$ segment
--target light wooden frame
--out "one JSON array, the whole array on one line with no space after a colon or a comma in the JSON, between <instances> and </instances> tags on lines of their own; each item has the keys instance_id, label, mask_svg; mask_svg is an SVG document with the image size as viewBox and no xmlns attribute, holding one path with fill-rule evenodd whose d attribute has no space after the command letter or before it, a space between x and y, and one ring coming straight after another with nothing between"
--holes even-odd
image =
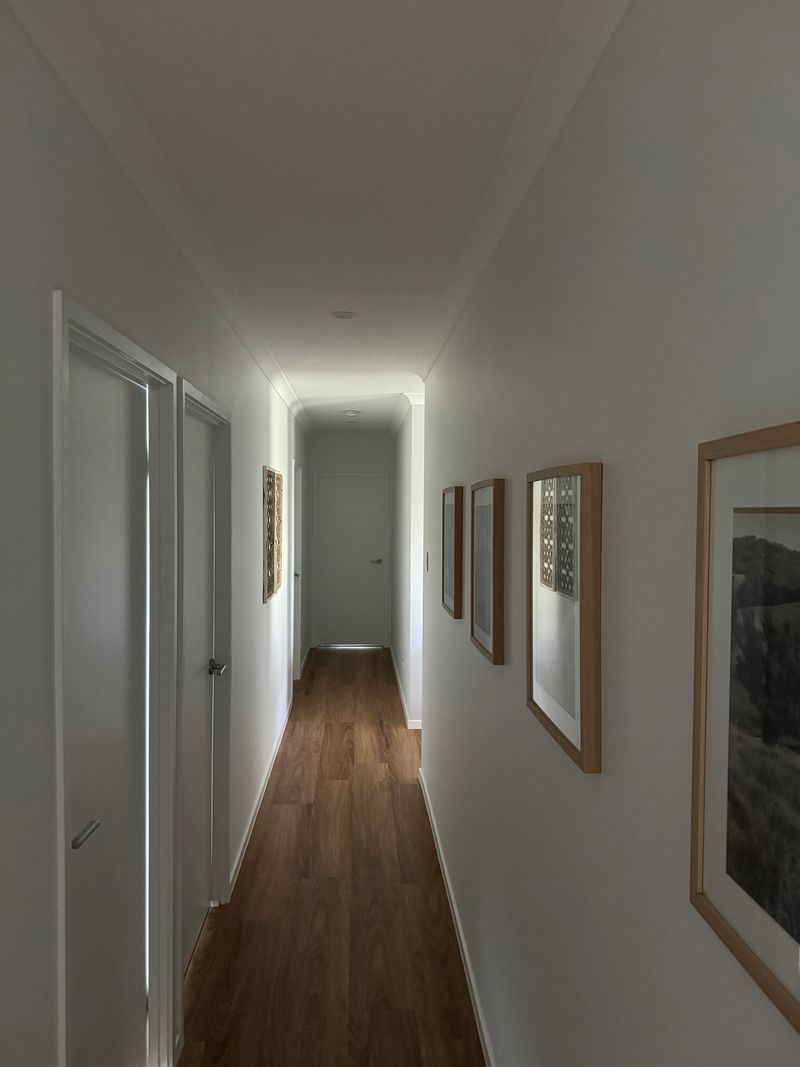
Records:
<instances>
[{"instance_id":1,"label":"light wooden frame","mask_svg":"<svg viewBox=\"0 0 800 1067\"><path fill-rule=\"evenodd\" d=\"M555 467L532 472L527 475L526 524L526 692L527 706L572 760L586 773L600 773L602 769L601 659L602 571L602 499L603 467L600 462ZM579 498L579 623L580 645L579 665L580 683L580 749L565 735L533 698L533 673L532 650L533 626L533 563L532 558L533 484L547 478L580 477Z\"/></svg>"},{"instance_id":2,"label":"light wooden frame","mask_svg":"<svg viewBox=\"0 0 800 1067\"><path fill-rule=\"evenodd\" d=\"M493 665L504 665L504 601L505 567L504 555L505 539L505 479L497 478L474 483L471 487L470 526L471 535L470 540L470 637L472 642ZM484 488L491 488L493 500L492 565L492 648L488 649L474 636L475 603L474 561L475 549L475 492Z\"/></svg>"},{"instance_id":3,"label":"light wooden frame","mask_svg":"<svg viewBox=\"0 0 800 1067\"><path fill-rule=\"evenodd\" d=\"M704 853L707 722L711 539L713 464L715 460L791 447L800 446L800 421L702 443L698 451L698 488L696 562L694 708L690 901L739 962L794 1027L800 1032L800 1001L783 984L714 905L704 893Z\"/></svg>"},{"instance_id":4,"label":"light wooden frame","mask_svg":"<svg viewBox=\"0 0 800 1067\"><path fill-rule=\"evenodd\" d=\"M151 601L150 646L153 656L150 675L149 804L150 863L148 893L149 916L148 1033L148 1067L175 1063L174 996L174 802L176 735L176 419L177 374L59 289L53 292L53 437L52 441L54 620L53 670L56 746L56 851L57 1065L66 1067L66 893L65 860L68 835L65 819L64 713L63 514L63 460L65 440L65 413L68 402L70 346L73 342L118 371L149 386L151 555L150 592Z\"/></svg>"},{"instance_id":5,"label":"light wooden frame","mask_svg":"<svg viewBox=\"0 0 800 1067\"><path fill-rule=\"evenodd\" d=\"M442 492L442 528L441 551L441 600L444 610L455 619L461 619L463 615L463 501L464 491L462 485L455 485L445 488ZM445 601L444 579L445 531L444 521L445 503L445 498L448 493L454 493L454 552L453 556L454 568L453 606L452 611Z\"/></svg>"}]
</instances>

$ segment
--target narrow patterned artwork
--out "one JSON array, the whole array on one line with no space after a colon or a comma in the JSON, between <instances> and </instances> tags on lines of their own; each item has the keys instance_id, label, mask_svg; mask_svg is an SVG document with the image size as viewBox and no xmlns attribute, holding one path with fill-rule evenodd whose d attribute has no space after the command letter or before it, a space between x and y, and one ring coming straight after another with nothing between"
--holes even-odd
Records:
<instances>
[{"instance_id":1,"label":"narrow patterned artwork","mask_svg":"<svg viewBox=\"0 0 800 1067\"><path fill-rule=\"evenodd\" d=\"M263 487L262 491L263 519L263 603L267 603L275 591L274 553L273 549L275 537L275 520L276 472L265 466L263 470Z\"/></svg>"},{"instance_id":2,"label":"narrow patterned artwork","mask_svg":"<svg viewBox=\"0 0 800 1067\"><path fill-rule=\"evenodd\" d=\"M539 541L539 582L543 586L570 598L575 598L575 529L576 507L576 479L572 477L545 478L541 482L541 494Z\"/></svg>"},{"instance_id":3,"label":"narrow patterned artwork","mask_svg":"<svg viewBox=\"0 0 800 1067\"><path fill-rule=\"evenodd\" d=\"M282 573L283 541L282 537L283 529L283 474L277 471L273 474L275 479L274 500L273 541L273 571L274 579L273 592L277 592L282 583Z\"/></svg>"},{"instance_id":4,"label":"narrow patterned artwork","mask_svg":"<svg viewBox=\"0 0 800 1067\"><path fill-rule=\"evenodd\" d=\"M540 545L540 581L542 585L550 589L555 589L555 479L550 478L542 481L541 496Z\"/></svg>"},{"instance_id":5,"label":"narrow patterned artwork","mask_svg":"<svg viewBox=\"0 0 800 1067\"><path fill-rule=\"evenodd\" d=\"M569 597L575 597L575 519L576 477L560 477L556 479L557 491L556 538L557 542L556 559L556 577L555 588L557 592Z\"/></svg>"}]
</instances>

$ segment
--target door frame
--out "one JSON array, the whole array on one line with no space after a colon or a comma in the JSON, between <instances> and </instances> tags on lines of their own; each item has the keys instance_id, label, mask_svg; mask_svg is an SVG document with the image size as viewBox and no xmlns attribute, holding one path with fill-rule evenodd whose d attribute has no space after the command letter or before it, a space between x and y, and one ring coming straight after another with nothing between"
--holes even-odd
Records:
<instances>
[{"instance_id":1,"label":"door frame","mask_svg":"<svg viewBox=\"0 0 800 1067\"><path fill-rule=\"evenodd\" d=\"M303 492L303 482L304 474L303 467L294 460L293 465L294 480L293 485L292 532L292 613L291 617L292 635L292 655L290 685L290 693L293 683L302 677L304 663L302 655L303 605L303 586L306 563L303 556Z\"/></svg>"},{"instance_id":2,"label":"door frame","mask_svg":"<svg viewBox=\"0 0 800 1067\"><path fill-rule=\"evenodd\" d=\"M384 560L387 564L387 586L385 631L387 645L382 647L388 647L391 642L392 594L392 537L393 521L392 476L389 472L315 471L313 475L312 494L312 544L311 548L312 568L311 613L311 645L316 646L316 630L314 612L314 606L318 601L315 586L318 575L316 563L320 536L317 502L317 487L320 480L345 477L365 479L369 478L382 479L385 485L387 504L387 545Z\"/></svg>"},{"instance_id":3,"label":"door frame","mask_svg":"<svg viewBox=\"0 0 800 1067\"><path fill-rule=\"evenodd\" d=\"M64 645L63 536L65 417L69 396L69 351L71 342L131 380L148 386L149 411L150 617L149 651L148 778L148 962L147 1051L149 1067L172 1067L175 1052L172 1013L174 972L173 889L173 801L175 750L176 654L176 447L175 408L177 376L173 371L59 289L53 292L52 436L54 625L53 644L53 681L56 749L56 839L57 1067L66 1067L66 845L69 829L66 825L64 746L63 653Z\"/></svg>"},{"instance_id":4,"label":"door frame","mask_svg":"<svg viewBox=\"0 0 800 1067\"><path fill-rule=\"evenodd\" d=\"M212 729L212 819L211 906L227 903L230 898L229 855L229 765L231 685L231 594L232 572L231 541L231 415L222 405L204 394L184 378L179 376L177 390L177 416L178 438L177 453L178 487L177 534L177 635L176 738L180 738L183 709L183 594L185 577L183 541L184 524L183 443L187 406L192 414L214 427L214 452L215 466L214 487L215 519L214 550L215 563L214 650L228 665L224 685L215 684ZM180 787L181 783L180 748L176 743L176 800L174 808L174 861L175 999L176 1043L181 1045L183 1038L183 978L181 962L182 896Z\"/></svg>"}]
</instances>

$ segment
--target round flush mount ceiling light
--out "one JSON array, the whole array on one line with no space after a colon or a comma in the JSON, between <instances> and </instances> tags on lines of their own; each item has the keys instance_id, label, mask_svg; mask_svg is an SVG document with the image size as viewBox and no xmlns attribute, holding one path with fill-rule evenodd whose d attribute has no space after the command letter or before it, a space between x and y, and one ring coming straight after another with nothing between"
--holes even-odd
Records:
<instances>
[{"instance_id":1,"label":"round flush mount ceiling light","mask_svg":"<svg viewBox=\"0 0 800 1067\"><path fill-rule=\"evenodd\" d=\"M348 320L356 317L356 313L351 310L341 309L339 310L335 310L331 313L334 318L342 320Z\"/></svg>"},{"instance_id":2,"label":"round flush mount ceiling light","mask_svg":"<svg viewBox=\"0 0 800 1067\"><path fill-rule=\"evenodd\" d=\"M358 417L361 413L361 411L357 409L348 409L341 412L345 417L349 419L354 419Z\"/></svg>"}]
</instances>

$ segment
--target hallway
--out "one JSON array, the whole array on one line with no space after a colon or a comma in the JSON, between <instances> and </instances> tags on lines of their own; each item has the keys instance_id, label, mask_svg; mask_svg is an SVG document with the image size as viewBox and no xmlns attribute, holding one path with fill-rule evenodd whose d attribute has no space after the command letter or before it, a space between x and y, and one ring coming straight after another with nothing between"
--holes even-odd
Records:
<instances>
[{"instance_id":1,"label":"hallway","mask_svg":"<svg viewBox=\"0 0 800 1067\"><path fill-rule=\"evenodd\" d=\"M230 905L211 912L186 978L186 1044L179 1067L468 1067L484 1063L448 903L417 775L420 761L420 732L407 730L388 651L338 651L314 649L295 691L294 704Z\"/></svg>"}]
</instances>

